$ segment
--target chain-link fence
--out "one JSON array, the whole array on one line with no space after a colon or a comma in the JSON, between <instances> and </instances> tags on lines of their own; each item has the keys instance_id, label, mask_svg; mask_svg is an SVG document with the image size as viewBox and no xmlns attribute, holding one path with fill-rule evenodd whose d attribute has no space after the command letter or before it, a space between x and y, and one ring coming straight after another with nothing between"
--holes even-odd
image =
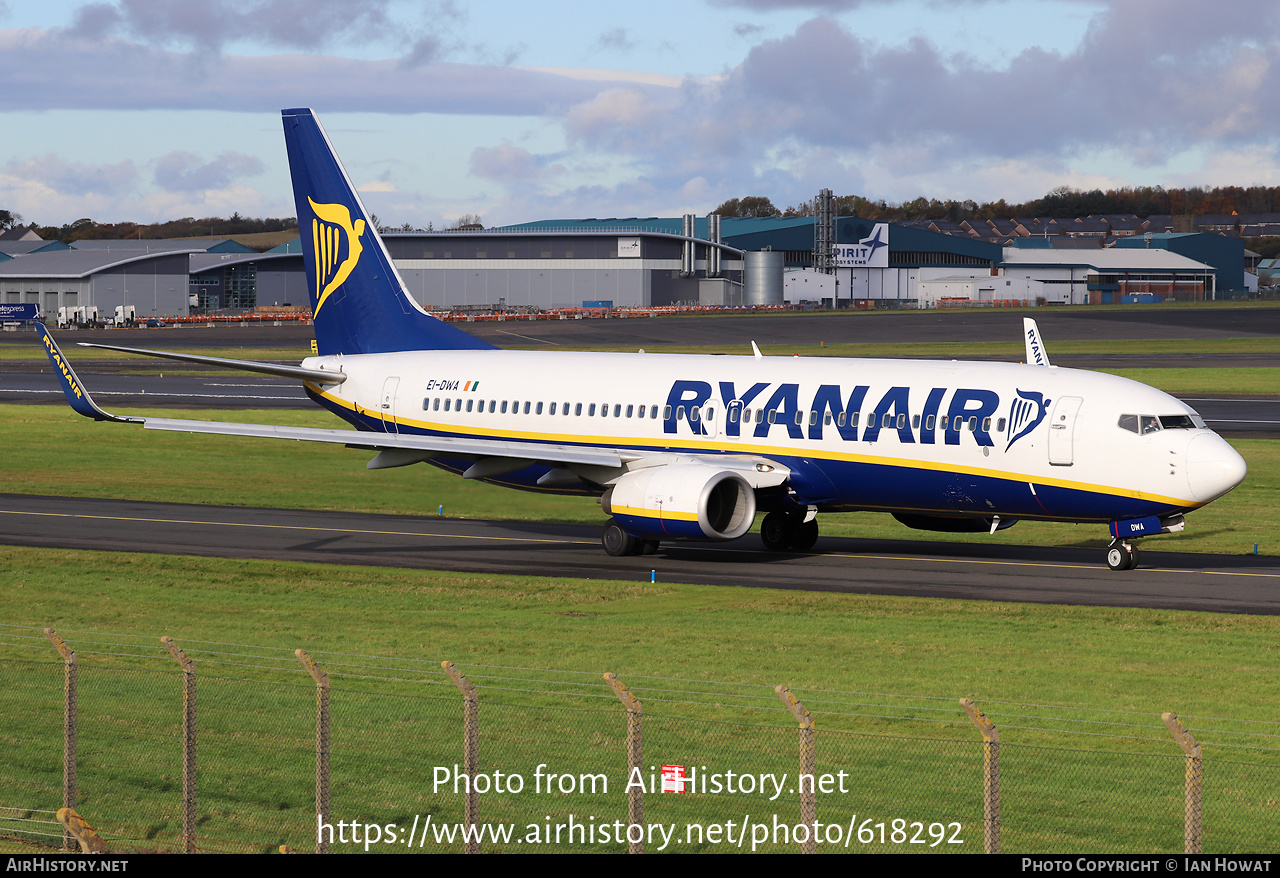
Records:
<instances>
[{"instance_id":1,"label":"chain-link fence","mask_svg":"<svg viewBox=\"0 0 1280 878\"><path fill-rule=\"evenodd\" d=\"M73 807L115 851L644 851L1152 852L1269 850L1280 842L1280 751L1277 724L1028 704L962 704L962 699L762 687L662 677L459 664L407 657L367 656L88 632L52 632L0 627L0 835L54 848L74 843L55 815Z\"/></svg>"}]
</instances>

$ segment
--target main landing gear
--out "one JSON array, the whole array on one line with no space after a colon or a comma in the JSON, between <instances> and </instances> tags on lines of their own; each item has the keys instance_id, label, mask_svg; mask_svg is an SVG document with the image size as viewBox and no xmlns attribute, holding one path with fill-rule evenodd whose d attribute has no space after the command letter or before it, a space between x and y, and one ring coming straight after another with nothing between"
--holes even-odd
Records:
<instances>
[{"instance_id":1,"label":"main landing gear","mask_svg":"<svg viewBox=\"0 0 1280 878\"><path fill-rule=\"evenodd\" d=\"M805 522L803 513L774 511L767 514L762 521L760 533L765 548L771 551L807 551L813 547L819 535L819 530L816 518Z\"/></svg>"},{"instance_id":2,"label":"main landing gear","mask_svg":"<svg viewBox=\"0 0 1280 878\"><path fill-rule=\"evenodd\" d=\"M1109 569L1117 571L1130 570L1136 568L1139 562L1139 553L1135 546L1115 539L1110 545L1107 551L1107 562Z\"/></svg>"},{"instance_id":3,"label":"main landing gear","mask_svg":"<svg viewBox=\"0 0 1280 878\"><path fill-rule=\"evenodd\" d=\"M659 544L659 540L643 540L628 533L619 526L614 519L610 519L603 527L601 540L606 553L611 556L650 555L657 551Z\"/></svg>"}]
</instances>

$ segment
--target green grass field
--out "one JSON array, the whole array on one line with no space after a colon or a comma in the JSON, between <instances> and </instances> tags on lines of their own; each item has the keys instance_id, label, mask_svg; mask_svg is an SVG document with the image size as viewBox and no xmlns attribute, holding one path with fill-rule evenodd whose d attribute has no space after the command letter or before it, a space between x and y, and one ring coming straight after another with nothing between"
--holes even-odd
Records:
<instances>
[{"instance_id":1,"label":"green grass field","mask_svg":"<svg viewBox=\"0 0 1280 878\"><path fill-rule=\"evenodd\" d=\"M430 812L438 819L461 819L459 798L430 788L431 767L459 760L460 704L437 662L454 660L481 691L482 767L532 776L539 761L561 771L607 773L616 792L622 781L624 716L599 675L615 671L645 703L646 760L764 772L795 772L796 726L771 691L778 682L790 686L818 721L819 772L849 771L850 794L822 797L819 816L961 822L967 851L980 845L981 748L956 699L971 696L1002 729L1005 850L1170 852L1180 848L1182 758L1157 717L1165 709L1179 713L1206 748L1206 850L1274 849L1280 760L1265 748L1278 697L1279 619L1193 613L874 597L537 577L501 577L287 563L0 548L0 616L10 625L53 626L77 649L81 671L82 800L102 824L171 839L176 828L179 674L156 640L170 634L196 659L200 676L202 834L215 838L307 848L313 689L289 650L304 646L334 677L334 815L384 823ZM0 739L7 751L0 801L30 802L56 786L61 666L37 630L0 629ZM777 814L794 820L795 800L729 795L645 800L649 820L708 821ZM623 804L611 796L507 796L482 799L482 819L563 823L569 813L615 816Z\"/></svg>"}]
</instances>

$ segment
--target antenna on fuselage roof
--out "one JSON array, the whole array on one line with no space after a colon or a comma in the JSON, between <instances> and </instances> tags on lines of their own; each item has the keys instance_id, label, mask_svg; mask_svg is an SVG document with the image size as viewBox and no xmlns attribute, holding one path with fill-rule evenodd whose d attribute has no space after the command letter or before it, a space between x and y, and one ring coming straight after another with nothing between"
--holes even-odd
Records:
<instances>
[{"instance_id":1,"label":"antenna on fuselage roof","mask_svg":"<svg viewBox=\"0 0 1280 878\"><path fill-rule=\"evenodd\" d=\"M752 340L751 345L755 359L761 359L763 355L754 340Z\"/></svg>"},{"instance_id":2,"label":"antenna on fuselage roof","mask_svg":"<svg viewBox=\"0 0 1280 878\"><path fill-rule=\"evenodd\" d=\"M1031 318L1023 318L1024 331L1024 341L1026 349L1026 363L1032 365L1051 366L1035 320Z\"/></svg>"}]
</instances>

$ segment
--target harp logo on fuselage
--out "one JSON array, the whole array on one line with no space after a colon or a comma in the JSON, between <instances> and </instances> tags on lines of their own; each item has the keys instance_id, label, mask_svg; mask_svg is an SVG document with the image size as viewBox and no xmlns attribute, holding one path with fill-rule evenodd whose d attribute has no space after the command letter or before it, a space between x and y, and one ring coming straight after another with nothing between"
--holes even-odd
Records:
<instances>
[{"instance_id":1,"label":"harp logo on fuselage","mask_svg":"<svg viewBox=\"0 0 1280 878\"><path fill-rule=\"evenodd\" d=\"M312 234L316 275L314 295L315 303L313 316L318 314L328 297L345 282L359 262L363 249L360 239L367 229L363 218L352 221L349 209L341 203L320 204L307 197L314 215L312 221Z\"/></svg>"}]
</instances>

